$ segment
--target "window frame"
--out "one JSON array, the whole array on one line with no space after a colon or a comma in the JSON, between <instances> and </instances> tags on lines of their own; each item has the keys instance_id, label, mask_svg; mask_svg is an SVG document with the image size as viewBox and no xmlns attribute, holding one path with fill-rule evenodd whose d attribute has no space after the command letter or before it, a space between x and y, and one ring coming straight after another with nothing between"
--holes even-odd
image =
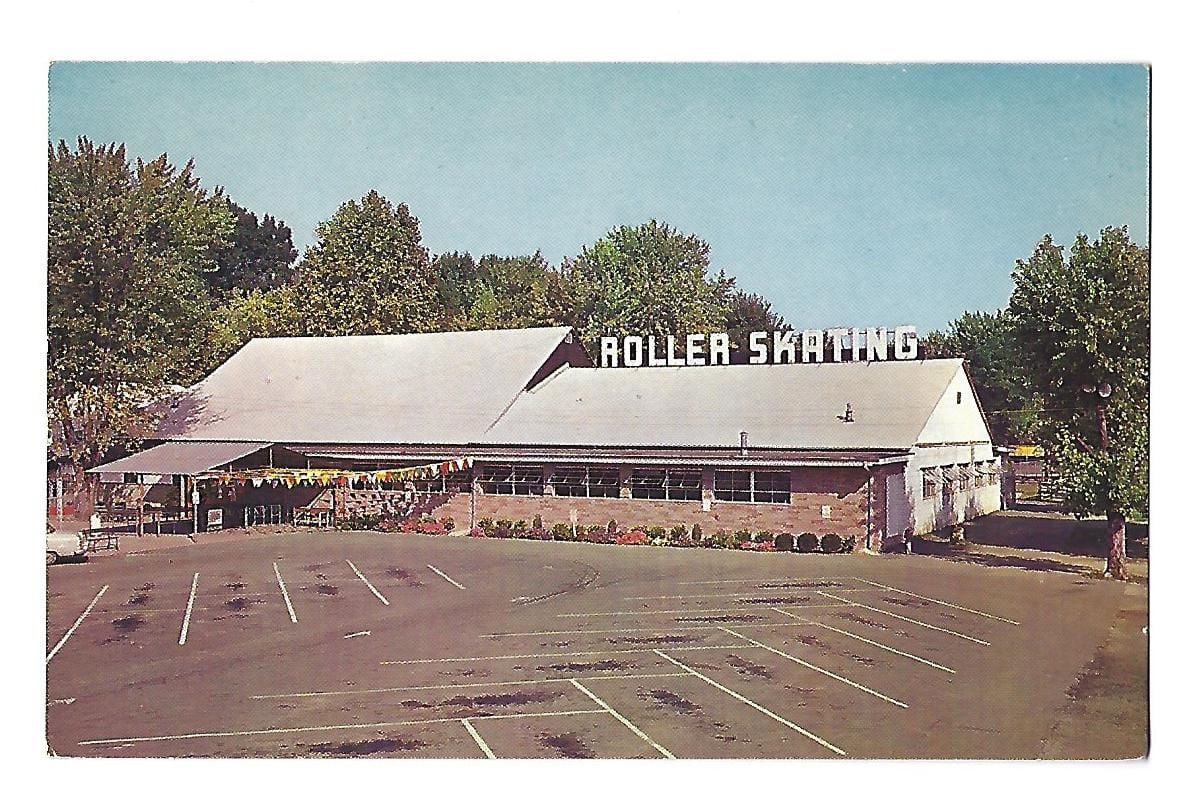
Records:
<instances>
[{"instance_id":1,"label":"window frame","mask_svg":"<svg viewBox=\"0 0 1193 812\"><path fill-rule=\"evenodd\" d=\"M783 469L741 469L727 468L713 470L713 495L715 500L732 503L775 504L791 504L791 471ZM759 475L773 478L768 489L759 486ZM781 479L786 479L786 487L774 488ZM730 480L722 483L722 478ZM777 483L774 478L781 478Z\"/></svg>"},{"instance_id":2,"label":"window frame","mask_svg":"<svg viewBox=\"0 0 1193 812\"><path fill-rule=\"evenodd\" d=\"M633 468L630 477L630 494L632 499L672 501L703 501L703 472L701 468L677 467L659 468Z\"/></svg>"}]
</instances>

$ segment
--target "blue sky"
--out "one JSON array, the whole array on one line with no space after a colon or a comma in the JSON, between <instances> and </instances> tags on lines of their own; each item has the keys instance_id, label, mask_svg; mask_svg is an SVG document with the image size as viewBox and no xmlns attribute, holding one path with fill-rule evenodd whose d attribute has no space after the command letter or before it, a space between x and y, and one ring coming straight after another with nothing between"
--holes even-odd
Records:
<instances>
[{"instance_id":1,"label":"blue sky","mask_svg":"<svg viewBox=\"0 0 1193 812\"><path fill-rule=\"evenodd\" d=\"M301 250L340 203L374 188L391 199L409 202L430 251L514 254L540 250L554 264L618 225L660 218L711 243L714 269L724 268L744 288L765 294L796 327L911 323L924 330L941 327L964 310L993 309L1006 304L1014 259L1027 256L1044 232L1069 245L1075 233L1125 223L1139 243L1147 242L1147 72L1143 66L752 65L57 63L50 70L50 138L124 142L132 155L193 159L206 186L222 185L238 203L287 221Z\"/></svg>"}]
</instances>

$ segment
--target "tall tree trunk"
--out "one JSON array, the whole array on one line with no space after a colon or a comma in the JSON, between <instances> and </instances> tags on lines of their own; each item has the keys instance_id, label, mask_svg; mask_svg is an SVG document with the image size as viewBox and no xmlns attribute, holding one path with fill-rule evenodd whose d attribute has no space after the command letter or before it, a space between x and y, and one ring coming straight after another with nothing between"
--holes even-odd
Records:
<instances>
[{"instance_id":1,"label":"tall tree trunk","mask_svg":"<svg viewBox=\"0 0 1193 812\"><path fill-rule=\"evenodd\" d=\"M1126 548L1125 517L1121 512L1111 511L1107 517L1107 560L1105 577L1120 580L1127 580L1126 561Z\"/></svg>"}]
</instances>

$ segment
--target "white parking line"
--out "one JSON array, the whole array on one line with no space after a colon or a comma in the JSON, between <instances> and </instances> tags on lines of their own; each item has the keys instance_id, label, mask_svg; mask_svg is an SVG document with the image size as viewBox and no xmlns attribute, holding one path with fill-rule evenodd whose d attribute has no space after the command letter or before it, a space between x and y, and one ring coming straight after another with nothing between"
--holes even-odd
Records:
<instances>
[{"instance_id":1,"label":"white parking line","mask_svg":"<svg viewBox=\"0 0 1193 812\"><path fill-rule=\"evenodd\" d=\"M250 696L251 699L284 699L329 697L364 694L393 693L427 690L447 690L496 687L535 684L545 684L571 681L566 677L544 677L544 678L460 684L447 684L404 686L364 689L351 689L324 691L314 691ZM686 676L686 673L673 673L647 674L630 673L626 674L601 674L584 676L587 681L601 680L630 679L669 678Z\"/></svg>"},{"instance_id":2,"label":"white parking line","mask_svg":"<svg viewBox=\"0 0 1193 812\"><path fill-rule=\"evenodd\" d=\"M493 752L475 729L468 719L461 719L463 725L488 759L497 759Z\"/></svg>"},{"instance_id":3,"label":"white parking line","mask_svg":"<svg viewBox=\"0 0 1193 812\"><path fill-rule=\"evenodd\" d=\"M873 689L810 663L802 659L748 637L725 627L723 630L732 635L751 643L756 646L817 672L876 697L887 702L903 708L908 708L906 703L892 698Z\"/></svg>"},{"instance_id":4,"label":"white parking line","mask_svg":"<svg viewBox=\"0 0 1193 812\"><path fill-rule=\"evenodd\" d=\"M698 613L715 613L746 612L751 611L753 605L738 605L731 607L712 608L702 607L662 609L658 610L617 611L607 612L571 613L561 613L556 615L557 618L571 618L617 616L653 615L662 614L676 615ZM825 608L835 607L839 604L797 604L800 609ZM700 622L701 618L677 618L675 622Z\"/></svg>"},{"instance_id":5,"label":"white parking line","mask_svg":"<svg viewBox=\"0 0 1193 812\"><path fill-rule=\"evenodd\" d=\"M454 662L469 662L537 658L560 658L614 654L641 653L651 653L659 650L648 648L559 652L539 652L519 654L448 658L418 659L395 661L381 661L380 665L428 664ZM730 644L726 645L692 646L686 647L668 647L667 651L696 651L701 650L744 649L750 646Z\"/></svg>"},{"instance_id":6,"label":"white parking line","mask_svg":"<svg viewBox=\"0 0 1193 812\"><path fill-rule=\"evenodd\" d=\"M98 592L91 602L58 642L47 655L46 662L48 663L64 645L69 638L80 625L92 610L96 604L109 588L109 586L105 584Z\"/></svg>"},{"instance_id":7,"label":"white parking line","mask_svg":"<svg viewBox=\"0 0 1193 812\"><path fill-rule=\"evenodd\" d=\"M892 591L970 613L994 620L1014 625L1021 625L1017 621L987 613L974 609L940 600L879 583L860 578L854 579L887 590Z\"/></svg>"},{"instance_id":8,"label":"white parking line","mask_svg":"<svg viewBox=\"0 0 1193 812\"><path fill-rule=\"evenodd\" d=\"M803 620L808 624L838 633L884 650L916 661L947 673L956 674L955 670L940 664L864 637L845 630L816 621L809 620L775 607L771 607L774 611L797 620Z\"/></svg>"},{"instance_id":9,"label":"white parking line","mask_svg":"<svg viewBox=\"0 0 1193 812\"><path fill-rule=\"evenodd\" d=\"M677 629L673 626L665 627L637 627L606 629L570 629L518 632L507 632L483 634L479 637L489 639L511 637L544 636L561 636L581 634L626 634L656 632L674 632L689 633L700 629ZM760 623L745 622L734 625L767 627L774 626L785 626L808 625L807 621L799 622ZM710 622L725 623L724 619Z\"/></svg>"},{"instance_id":10,"label":"white parking line","mask_svg":"<svg viewBox=\"0 0 1193 812\"><path fill-rule=\"evenodd\" d=\"M346 559L346 562L357 576L384 605L389 605L389 601L372 585L352 562Z\"/></svg>"},{"instance_id":11,"label":"white parking line","mask_svg":"<svg viewBox=\"0 0 1193 812\"><path fill-rule=\"evenodd\" d=\"M427 563L427 567L444 579L461 590L467 589L465 587L435 567Z\"/></svg>"},{"instance_id":12,"label":"white parking line","mask_svg":"<svg viewBox=\"0 0 1193 812\"><path fill-rule=\"evenodd\" d=\"M622 600L637 600L642 601L717 598L728 598L741 597L760 598L759 592L736 592L728 593L724 592L680 595L626 596ZM834 588L835 591L844 592L872 592L872 589L850 588Z\"/></svg>"},{"instance_id":13,"label":"white parking line","mask_svg":"<svg viewBox=\"0 0 1193 812\"><path fill-rule=\"evenodd\" d=\"M992 645L987 641L983 640L949 629L924 622L875 607L859 603L825 593L817 593L835 599L847 605L886 615L898 619L920 626L961 638L979 644L987 646Z\"/></svg>"},{"instance_id":14,"label":"white parking line","mask_svg":"<svg viewBox=\"0 0 1193 812\"><path fill-rule=\"evenodd\" d=\"M77 742L81 746L94 746L211 738L222 738L332 731L452 723L474 718L493 719L506 719L567 716L602 714L607 712L601 710L579 710L575 711L539 712L519 714L496 714L482 717L468 716L405 721L392 721L284 728L268 728L251 730L202 732L168 735L87 740Z\"/></svg>"},{"instance_id":15,"label":"white parking line","mask_svg":"<svg viewBox=\"0 0 1193 812\"><path fill-rule=\"evenodd\" d=\"M844 751L794 723L780 716L736 692L720 684L701 673L668 656L656 648L655 653L687 672L703 681L753 708L828 749L842 756L847 755Z\"/></svg>"},{"instance_id":16,"label":"white parking line","mask_svg":"<svg viewBox=\"0 0 1193 812\"><path fill-rule=\"evenodd\" d=\"M641 730L575 679L569 679L571 683L636 735L651 746L666 758L675 759L675 755L653 740Z\"/></svg>"},{"instance_id":17,"label":"white parking line","mask_svg":"<svg viewBox=\"0 0 1193 812\"><path fill-rule=\"evenodd\" d=\"M180 646L185 644L186 641L196 593L199 576L197 572L194 575L185 613L178 642Z\"/></svg>"},{"instance_id":18,"label":"white parking line","mask_svg":"<svg viewBox=\"0 0 1193 812\"><path fill-rule=\"evenodd\" d=\"M283 596L286 607L292 623L297 623L298 621L285 585L276 562L274 562L273 566L277 580Z\"/></svg>"}]
</instances>

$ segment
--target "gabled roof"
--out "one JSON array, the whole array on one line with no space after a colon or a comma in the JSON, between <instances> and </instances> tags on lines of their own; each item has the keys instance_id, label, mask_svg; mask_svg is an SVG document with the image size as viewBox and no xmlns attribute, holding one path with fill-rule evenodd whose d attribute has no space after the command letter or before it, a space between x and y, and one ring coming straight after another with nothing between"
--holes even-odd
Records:
<instances>
[{"instance_id":1,"label":"gabled roof","mask_svg":"<svg viewBox=\"0 0 1193 812\"><path fill-rule=\"evenodd\" d=\"M478 439L524 388L542 377L549 359L553 365L569 355L575 363L575 352L558 352L572 334L567 326L525 329L368 336L268 338L252 340L213 373L179 397L158 430L159 438L320 443L465 443Z\"/></svg>"},{"instance_id":2,"label":"gabled roof","mask_svg":"<svg viewBox=\"0 0 1193 812\"><path fill-rule=\"evenodd\" d=\"M684 367L566 368L519 397L505 415L477 441L485 445L739 448L741 431L748 432L749 447L800 449L910 449L963 362L959 358L920 361ZM847 402L851 406L853 421L843 420Z\"/></svg>"}]
</instances>

